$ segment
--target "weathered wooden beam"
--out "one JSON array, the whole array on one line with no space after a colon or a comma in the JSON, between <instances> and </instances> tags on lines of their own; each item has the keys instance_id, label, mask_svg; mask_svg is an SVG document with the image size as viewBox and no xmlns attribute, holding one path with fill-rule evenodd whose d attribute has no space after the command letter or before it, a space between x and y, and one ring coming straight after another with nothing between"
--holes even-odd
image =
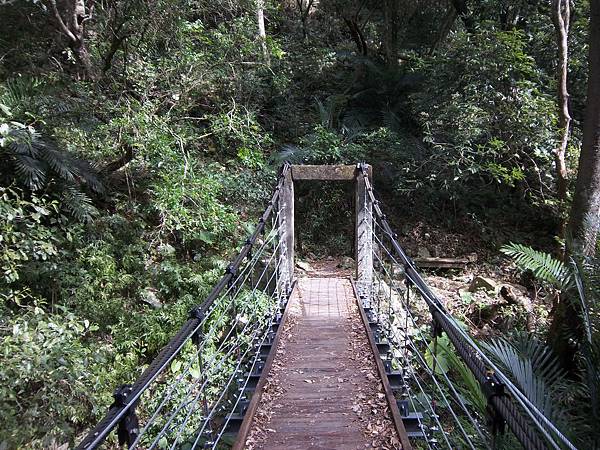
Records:
<instances>
[{"instance_id":1,"label":"weathered wooden beam","mask_svg":"<svg viewBox=\"0 0 600 450\"><path fill-rule=\"evenodd\" d=\"M363 308L356 285L353 281L352 285L359 312L363 325L365 334L368 340L376 366L383 388L390 413L391 411L392 420L403 450L413 450L407 434L399 409L398 404L393 392L382 360L379 354L379 350L370 329L369 321Z\"/></svg>"},{"instance_id":2,"label":"weathered wooden beam","mask_svg":"<svg viewBox=\"0 0 600 450\"><path fill-rule=\"evenodd\" d=\"M439 268L446 269L463 268L471 261L467 258L446 258L424 257L418 257L413 259L413 260L418 267L425 268Z\"/></svg>"},{"instance_id":3,"label":"weathered wooden beam","mask_svg":"<svg viewBox=\"0 0 600 450\"><path fill-rule=\"evenodd\" d=\"M291 165L293 181L304 180L337 181L354 181L356 174L356 165Z\"/></svg>"},{"instance_id":4,"label":"weathered wooden beam","mask_svg":"<svg viewBox=\"0 0 600 450\"><path fill-rule=\"evenodd\" d=\"M283 334L290 308L289 307L293 296L298 296L298 288L295 282L292 286L292 291L286 305L285 310L271 346L271 350L268 355L264 365L256 387L244 416L242 423L238 432L232 450L243 450L246 446L246 441L249 435L255 414L258 408L271 367L276 356L280 339Z\"/></svg>"}]
</instances>

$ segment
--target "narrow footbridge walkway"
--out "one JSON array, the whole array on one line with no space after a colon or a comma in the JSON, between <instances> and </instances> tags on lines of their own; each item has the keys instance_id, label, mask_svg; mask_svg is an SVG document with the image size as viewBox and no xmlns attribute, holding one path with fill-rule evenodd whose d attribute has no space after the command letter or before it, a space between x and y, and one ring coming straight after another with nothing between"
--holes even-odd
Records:
<instances>
[{"instance_id":1,"label":"narrow footbridge walkway","mask_svg":"<svg viewBox=\"0 0 600 450\"><path fill-rule=\"evenodd\" d=\"M541 412L542 406L524 395L517 380L503 373L503 361L493 359L448 311L443 302L428 286L415 265L400 246L373 188L371 167L363 163L352 166L284 166L267 205L256 226L209 295L195 307L161 352L133 378L116 389L106 414L79 443L76 450L107 448L190 450L199 449L489 449L575 449L566 436ZM298 180L336 180L355 184L356 229L354 234L356 266L352 275L318 273L302 278L294 271L294 182Z\"/></svg>"},{"instance_id":2,"label":"narrow footbridge walkway","mask_svg":"<svg viewBox=\"0 0 600 450\"><path fill-rule=\"evenodd\" d=\"M311 448L332 449L337 448L358 449L371 448L373 444L390 448L401 448L400 441L389 412L373 355L366 339L366 331L358 310L358 303L349 280L342 278L313 278L300 278L290 300L285 331L266 383L258 409L249 421L250 431L245 441L247 448L262 449L306 449Z\"/></svg>"}]
</instances>

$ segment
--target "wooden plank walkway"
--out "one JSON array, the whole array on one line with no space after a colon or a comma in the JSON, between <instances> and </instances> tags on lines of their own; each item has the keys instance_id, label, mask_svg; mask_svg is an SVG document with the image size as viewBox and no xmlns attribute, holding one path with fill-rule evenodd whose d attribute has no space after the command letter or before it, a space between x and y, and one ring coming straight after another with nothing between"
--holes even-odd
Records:
<instances>
[{"instance_id":1,"label":"wooden plank walkway","mask_svg":"<svg viewBox=\"0 0 600 450\"><path fill-rule=\"evenodd\" d=\"M356 449L375 448L388 449L401 448L389 411L381 382L378 377L373 355L368 343L350 282L344 278L305 278L299 280L298 288L290 300L287 322L256 413L244 448L251 449Z\"/></svg>"}]
</instances>

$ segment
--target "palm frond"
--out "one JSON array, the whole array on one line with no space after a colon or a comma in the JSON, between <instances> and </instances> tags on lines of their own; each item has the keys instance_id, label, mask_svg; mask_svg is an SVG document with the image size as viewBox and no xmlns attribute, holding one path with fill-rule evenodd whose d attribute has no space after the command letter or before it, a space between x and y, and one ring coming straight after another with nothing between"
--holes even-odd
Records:
<instances>
[{"instance_id":1,"label":"palm frond","mask_svg":"<svg viewBox=\"0 0 600 450\"><path fill-rule=\"evenodd\" d=\"M588 297L585 287L583 276L583 274L576 262L571 258L571 265L573 268L573 276L577 290L578 296L581 306L580 310L581 312L583 326L588 343L592 343L593 333L593 325L590 314L590 305L588 305L587 297Z\"/></svg>"},{"instance_id":2,"label":"palm frond","mask_svg":"<svg viewBox=\"0 0 600 450\"><path fill-rule=\"evenodd\" d=\"M69 182L74 182L77 174L73 163L73 159L67 154L56 149L51 145L44 143L41 147L43 161L48 164L49 168L63 180Z\"/></svg>"},{"instance_id":3,"label":"palm frond","mask_svg":"<svg viewBox=\"0 0 600 450\"><path fill-rule=\"evenodd\" d=\"M562 290L568 289L572 284L572 272L564 263L554 258L548 253L542 252L521 244L511 243L502 247L500 251L512 258L521 270L531 270L535 276L539 279L547 282Z\"/></svg>"},{"instance_id":4,"label":"palm frond","mask_svg":"<svg viewBox=\"0 0 600 450\"><path fill-rule=\"evenodd\" d=\"M41 82L35 78L20 77L7 80L0 88L0 104L3 104L8 111L10 111L12 116L18 116L30 106L31 99L33 99L40 90Z\"/></svg>"},{"instance_id":5,"label":"palm frond","mask_svg":"<svg viewBox=\"0 0 600 450\"><path fill-rule=\"evenodd\" d=\"M14 166L15 173L30 190L37 190L42 188L46 181L46 171L44 165L38 160L27 155L21 154L15 154L12 159Z\"/></svg>"},{"instance_id":6,"label":"palm frond","mask_svg":"<svg viewBox=\"0 0 600 450\"><path fill-rule=\"evenodd\" d=\"M518 336L512 341L501 338L492 340L482 344L487 353L498 363L505 373L516 385L527 398L552 422L560 429L564 430L567 419L563 408L560 403L567 388L564 379L565 375L553 353L541 342L529 336L523 334Z\"/></svg>"},{"instance_id":7,"label":"palm frond","mask_svg":"<svg viewBox=\"0 0 600 450\"><path fill-rule=\"evenodd\" d=\"M96 211L92 204L90 199L84 192L88 187L91 192L101 193L105 190L97 171L90 163L60 149L50 140L46 140L33 128L11 121L0 145L0 155L6 163L7 169L2 172L2 177L9 183L15 182L33 191L49 186L62 198L65 209L78 219L86 221L91 219Z\"/></svg>"},{"instance_id":8,"label":"palm frond","mask_svg":"<svg viewBox=\"0 0 600 450\"><path fill-rule=\"evenodd\" d=\"M289 144L284 144L279 152L274 153L271 157L270 161L273 165L278 166L285 161L287 161L293 164L300 164L304 162L308 156L308 151L298 146Z\"/></svg>"}]
</instances>

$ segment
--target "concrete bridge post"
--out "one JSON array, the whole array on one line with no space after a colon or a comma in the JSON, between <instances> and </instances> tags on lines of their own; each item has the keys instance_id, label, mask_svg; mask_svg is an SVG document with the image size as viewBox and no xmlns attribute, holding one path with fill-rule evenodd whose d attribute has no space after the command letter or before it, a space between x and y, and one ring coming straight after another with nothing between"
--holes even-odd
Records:
<instances>
[{"instance_id":1,"label":"concrete bridge post","mask_svg":"<svg viewBox=\"0 0 600 450\"><path fill-rule=\"evenodd\" d=\"M279 283L284 295L288 296L294 277L294 187L291 169L284 172L284 178L279 196L279 221L281 245L280 256L282 260L279 267Z\"/></svg>"},{"instance_id":2,"label":"concrete bridge post","mask_svg":"<svg viewBox=\"0 0 600 450\"><path fill-rule=\"evenodd\" d=\"M359 163L356 170L355 207L356 220L355 239L355 251L357 288L361 297L371 299L371 294L373 275L373 240L372 236L373 220L373 206L371 198L367 192L365 180ZM368 174L370 181L372 178L372 167L367 165Z\"/></svg>"}]
</instances>

